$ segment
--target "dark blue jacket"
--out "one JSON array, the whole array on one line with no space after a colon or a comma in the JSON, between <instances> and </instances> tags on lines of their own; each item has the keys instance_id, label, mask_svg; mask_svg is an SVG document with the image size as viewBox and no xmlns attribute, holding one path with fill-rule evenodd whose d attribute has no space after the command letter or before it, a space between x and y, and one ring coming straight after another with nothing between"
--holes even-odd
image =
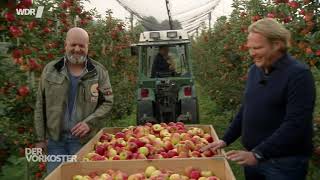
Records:
<instances>
[{"instance_id":1,"label":"dark blue jacket","mask_svg":"<svg viewBox=\"0 0 320 180\"><path fill-rule=\"evenodd\" d=\"M277 157L300 155L304 155L309 156L312 151L312 140L313 130L312 123L315 100L315 88L313 76L308 67L290 56L286 54L272 65L271 72L267 75L259 68L253 65L250 69L244 95L243 103L240 110L222 139L228 144L234 142L237 138L241 136L242 143L247 150L254 150L261 153L267 159Z\"/></svg>"},{"instance_id":2,"label":"dark blue jacket","mask_svg":"<svg viewBox=\"0 0 320 180\"><path fill-rule=\"evenodd\" d=\"M164 57L159 53L158 53L155 58L153 63L152 68L151 77L153 77L151 78L158 77L160 76L156 74L159 73L171 72L170 67L169 69L170 65Z\"/></svg>"}]
</instances>

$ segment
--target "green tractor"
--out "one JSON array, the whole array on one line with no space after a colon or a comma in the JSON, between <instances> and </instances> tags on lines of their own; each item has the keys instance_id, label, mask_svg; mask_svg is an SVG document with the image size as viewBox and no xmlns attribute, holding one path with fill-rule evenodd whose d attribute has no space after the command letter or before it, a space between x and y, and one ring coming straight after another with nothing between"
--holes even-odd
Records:
<instances>
[{"instance_id":1,"label":"green tractor","mask_svg":"<svg viewBox=\"0 0 320 180\"><path fill-rule=\"evenodd\" d=\"M187 33L181 30L169 30L165 31L150 31L141 33L140 36L139 43L133 45L131 50L133 55L138 55L139 59L139 73L138 80L137 103L137 124L140 125L148 122L155 123L184 121L184 123L199 124L199 119L198 100L196 95L195 82L192 71L192 65L190 55L190 41ZM164 47L167 54L166 59L170 59L170 70L155 72L155 66L159 65L157 58Z\"/></svg>"}]
</instances>

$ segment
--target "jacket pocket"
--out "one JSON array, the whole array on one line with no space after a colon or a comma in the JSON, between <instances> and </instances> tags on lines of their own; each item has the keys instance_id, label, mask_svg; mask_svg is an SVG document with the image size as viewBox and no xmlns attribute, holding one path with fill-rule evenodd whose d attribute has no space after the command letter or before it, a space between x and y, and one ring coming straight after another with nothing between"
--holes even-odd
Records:
<instances>
[{"instance_id":1,"label":"jacket pocket","mask_svg":"<svg viewBox=\"0 0 320 180\"><path fill-rule=\"evenodd\" d=\"M99 84L98 83L98 79L92 79L84 81L83 82L83 89L79 89L82 90L83 95L85 102L93 105L97 103L98 102L99 92L98 88Z\"/></svg>"},{"instance_id":2,"label":"jacket pocket","mask_svg":"<svg viewBox=\"0 0 320 180\"><path fill-rule=\"evenodd\" d=\"M45 85L46 100L49 105L56 106L60 106L62 105L65 98L66 98L66 94L67 88L64 84L64 81L65 79L66 78L53 75L48 75L46 78L46 87Z\"/></svg>"}]
</instances>

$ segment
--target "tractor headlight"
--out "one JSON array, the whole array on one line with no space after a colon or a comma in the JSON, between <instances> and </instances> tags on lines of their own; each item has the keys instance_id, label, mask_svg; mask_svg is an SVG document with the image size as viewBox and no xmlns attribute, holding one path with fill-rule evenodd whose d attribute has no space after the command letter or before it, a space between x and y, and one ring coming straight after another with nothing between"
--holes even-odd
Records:
<instances>
[{"instance_id":1,"label":"tractor headlight","mask_svg":"<svg viewBox=\"0 0 320 180\"><path fill-rule=\"evenodd\" d=\"M177 36L177 31L170 31L172 32L167 32L167 37L170 38L176 38Z\"/></svg>"},{"instance_id":2,"label":"tractor headlight","mask_svg":"<svg viewBox=\"0 0 320 180\"><path fill-rule=\"evenodd\" d=\"M160 37L160 32L150 32L150 38L157 39L161 38Z\"/></svg>"}]
</instances>

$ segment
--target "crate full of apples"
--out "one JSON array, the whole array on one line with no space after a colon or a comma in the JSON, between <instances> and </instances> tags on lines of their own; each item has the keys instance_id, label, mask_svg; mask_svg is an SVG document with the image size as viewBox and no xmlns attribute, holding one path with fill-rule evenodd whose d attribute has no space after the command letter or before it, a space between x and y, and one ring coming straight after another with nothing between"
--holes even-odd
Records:
<instances>
[{"instance_id":1,"label":"crate full of apples","mask_svg":"<svg viewBox=\"0 0 320 180\"><path fill-rule=\"evenodd\" d=\"M76 154L79 161L93 161L116 160L147 159L180 158L188 158L211 157L222 152L213 152L209 150L201 153L200 148L218 139L216 133L211 125L186 125L180 122L176 123L172 122L167 124L166 123L156 124L147 123L141 126L131 126L124 128L104 128L93 138Z\"/></svg>"},{"instance_id":2,"label":"crate full of apples","mask_svg":"<svg viewBox=\"0 0 320 180\"><path fill-rule=\"evenodd\" d=\"M174 180L187 180L191 179L200 180L218 180L220 179L216 176L215 176L213 172L209 170L201 170L197 168L194 168L191 166L185 168L185 172L180 174L176 172L165 169L159 169L156 167L151 165L146 168L144 172L140 172L132 174L128 174L119 170L108 169L104 173L100 174L96 172L92 172L87 175L74 175L72 179L73 180L93 180L97 179L106 180L111 180L115 179L124 180L138 180L142 179L157 180L167 180L165 179Z\"/></svg>"},{"instance_id":3,"label":"crate full of apples","mask_svg":"<svg viewBox=\"0 0 320 180\"><path fill-rule=\"evenodd\" d=\"M126 160L122 161L101 161L79 162L66 163L61 165L50 174L49 174L45 180L111 180L115 179L120 180L143 180L147 179L152 180L235 180L235 178L228 163L224 157L215 157L213 158L181 159L174 159L140 160L130 161Z\"/></svg>"}]
</instances>

